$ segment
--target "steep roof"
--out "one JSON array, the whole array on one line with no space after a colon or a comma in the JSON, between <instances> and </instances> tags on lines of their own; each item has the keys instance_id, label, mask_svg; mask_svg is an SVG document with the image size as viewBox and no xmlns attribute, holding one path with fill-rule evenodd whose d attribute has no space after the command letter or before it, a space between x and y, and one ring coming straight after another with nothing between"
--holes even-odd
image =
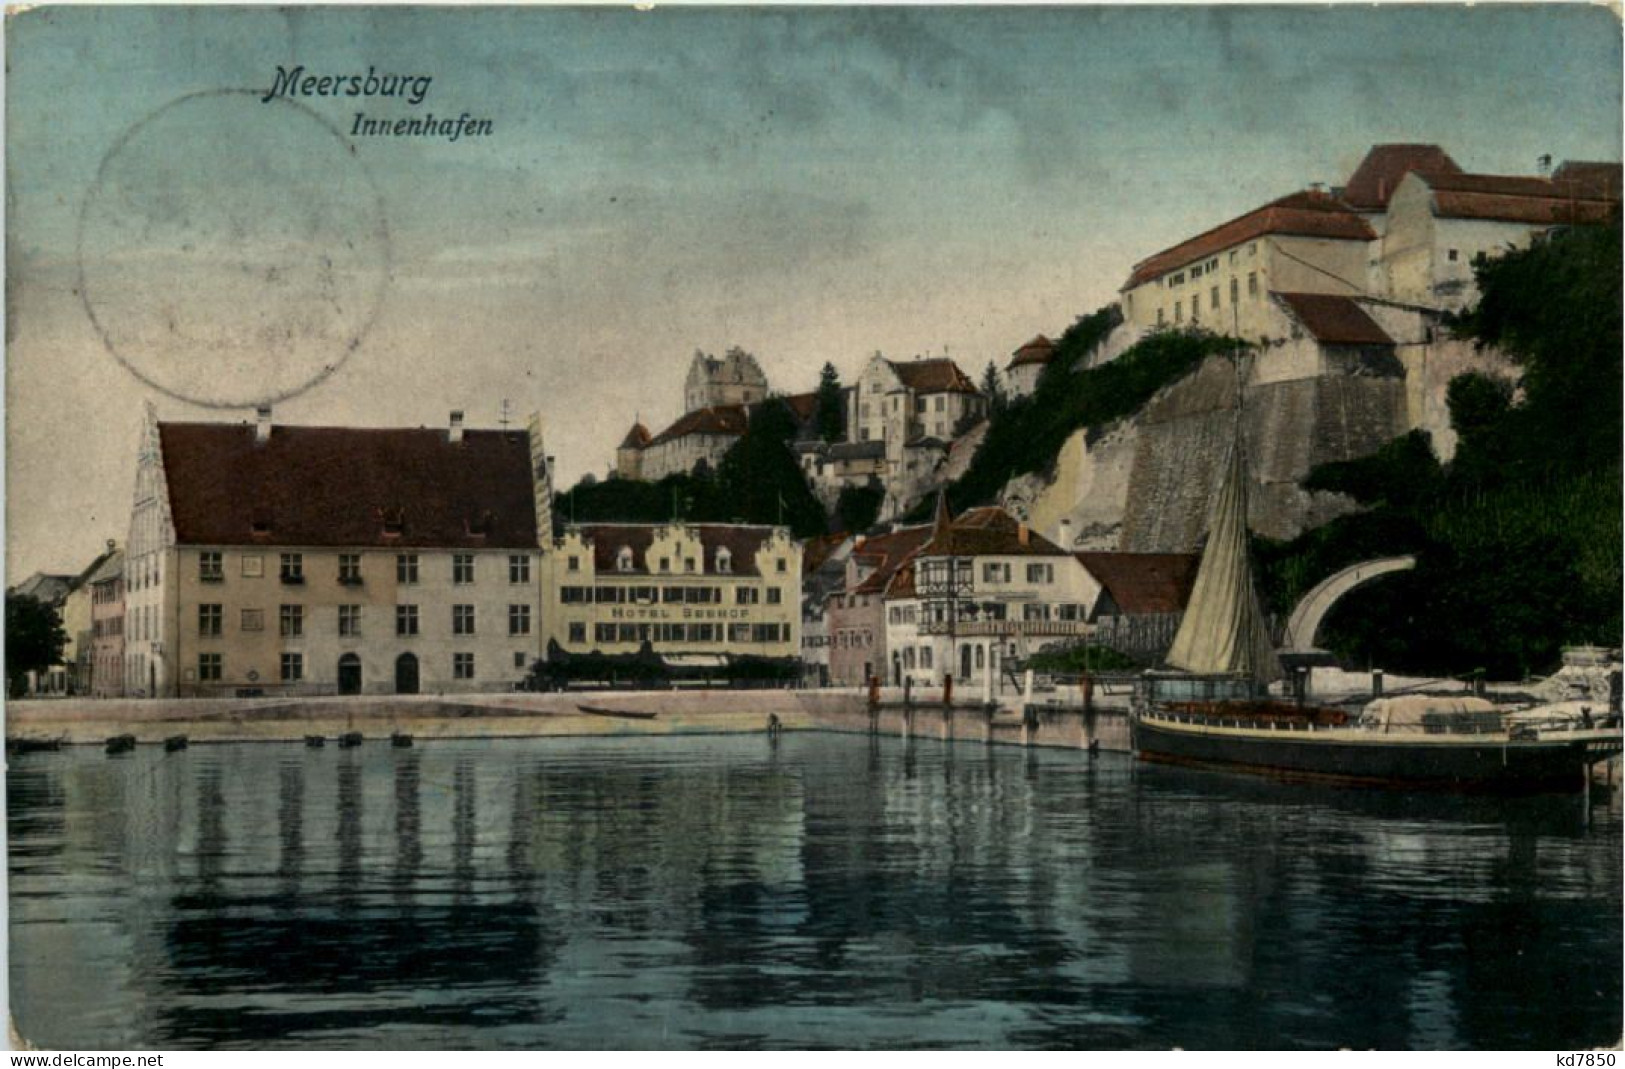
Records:
<instances>
[{"instance_id":1,"label":"steep roof","mask_svg":"<svg viewBox=\"0 0 1625 1069\"><path fill-rule=\"evenodd\" d=\"M888 585L897 571L930 537L931 530L929 526L923 525L898 529L890 533L871 537L853 551L852 557L868 560L874 564L874 570L849 592L866 594L888 592Z\"/></svg>"},{"instance_id":2,"label":"steep roof","mask_svg":"<svg viewBox=\"0 0 1625 1069\"><path fill-rule=\"evenodd\" d=\"M798 394L784 395L782 399L799 422L806 423L812 420L817 413L818 403L818 396L816 392L807 392Z\"/></svg>"},{"instance_id":3,"label":"steep roof","mask_svg":"<svg viewBox=\"0 0 1625 1069\"><path fill-rule=\"evenodd\" d=\"M1269 234L1276 234L1362 241L1374 240L1375 232L1341 200L1323 192L1303 191L1276 200L1158 253L1136 264L1123 290L1131 289L1177 269L1235 245Z\"/></svg>"},{"instance_id":4,"label":"steep roof","mask_svg":"<svg viewBox=\"0 0 1625 1069\"><path fill-rule=\"evenodd\" d=\"M1574 182L1590 196L1619 200L1621 196L1622 178L1621 164L1617 162L1593 161L1566 161L1553 172L1552 179L1558 182Z\"/></svg>"},{"instance_id":5,"label":"steep roof","mask_svg":"<svg viewBox=\"0 0 1625 1069\"><path fill-rule=\"evenodd\" d=\"M938 529L917 556L1068 556L1067 552L997 507L992 506L970 509Z\"/></svg>"},{"instance_id":6,"label":"steep roof","mask_svg":"<svg viewBox=\"0 0 1625 1069\"><path fill-rule=\"evenodd\" d=\"M658 445L693 434L728 436L742 436L745 432L748 422L745 405L725 405L698 409L685 414L651 440L650 445Z\"/></svg>"},{"instance_id":7,"label":"steep roof","mask_svg":"<svg viewBox=\"0 0 1625 1069\"><path fill-rule=\"evenodd\" d=\"M115 549L104 554L84 581L89 584L93 585L122 578L125 555L123 549Z\"/></svg>"},{"instance_id":8,"label":"steep roof","mask_svg":"<svg viewBox=\"0 0 1625 1069\"><path fill-rule=\"evenodd\" d=\"M1461 168L1439 145L1426 143L1393 143L1374 145L1351 175L1341 193L1342 199L1352 207L1361 210L1382 210L1386 207L1400 181L1411 171L1423 171L1435 173L1460 173Z\"/></svg>"},{"instance_id":9,"label":"steep roof","mask_svg":"<svg viewBox=\"0 0 1625 1069\"><path fill-rule=\"evenodd\" d=\"M757 576L756 555L762 545L772 537L775 528L762 525L704 524L682 524L688 531L697 535L702 545L701 573L709 575L721 574ZM633 574L675 574L653 572L646 557L657 532L679 524L584 524L574 528L584 540L592 545L595 568L603 574L627 574L616 569L617 557L622 546L633 550ZM729 570L724 573L717 570L717 553L725 547L731 558Z\"/></svg>"},{"instance_id":10,"label":"steep roof","mask_svg":"<svg viewBox=\"0 0 1625 1069\"><path fill-rule=\"evenodd\" d=\"M634 423L618 448L625 449L642 449L650 443L651 438L650 433L643 423L639 421Z\"/></svg>"},{"instance_id":11,"label":"steep roof","mask_svg":"<svg viewBox=\"0 0 1625 1069\"><path fill-rule=\"evenodd\" d=\"M205 545L495 547L535 548L537 536L528 434L521 431L469 430L454 444L445 430L275 426L266 442L256 443L255 428L247 424L161 423L159 429L174 526L179 543ZM399 534L385 531L398 520Z\"/></svg>"},{"instance_id":12,"label":"steep roof","mask_svg":"<svg viewBox=\"0 0 1625 1069\"><path fill-rule=\"evenodd\" d=\"M912 361L887 361L904 385L917 393L953 392L975 394L979 392L973 381L950 358L932 358Z\"/></svg>"},{"instance_id":13,"label":"steep roof","mask_svg":"<svg viewBox=\"0 0 1625 1069\"><path fill-rule=\"evenodd\" d=\"M1015 350L1008 367L1012 368L1034 364L1045 365L1052 359L1055 344L1044 335L1039 335Z\"/></svg>"},{"instance_id":14,"label":"steep roof","mask_svg":"<svg viewBox=\"0 0 1625 1069\"><path fill-rule=\"evenodd\" d=\"M1583 170L1578 178L1460 174L1416 174L1432 190L1435 215L1446 218L1473 219L1541 225L1605 224L1618 217L1620 204L1617 192L1611 196L1600 170Z\"/></svg>"},{"instance_id":15,"label":"steep roof","mask_svg":"<svg viewBox=\"0 0 1625 1069\"><path fill-rule=\"evenodd\" d=\"M35 573L14 587L12 592L17 595L31 596L44 603L49 604L56 602L71 590L74 577L69 575Z\"/></svg>"},{"instance_id":16,"label":"steep roof","mask_svg":"<svg viewBox=\"0 0 1625 1069\"><path fill-rule=\"evenodd\" d=\"M1365 311L1356 301L1346 296L1312 293L1294 293L1276 292L1275 296L1318 342L1329 345L1392 346L1394 341Z\"/></svg>"},{"instance_id":17,"label":"steep roof","mask_svg":"<svg viewBox=\"0 0 1625 1069\"><path fill-rule=\"evenodd\" d=\"M1184 610L1200 561L1200 554L1127 553L1090 551L1073 554L1102 586L1121 614L1128 615L1174 613Z\"/></svg>"}]
</instances>

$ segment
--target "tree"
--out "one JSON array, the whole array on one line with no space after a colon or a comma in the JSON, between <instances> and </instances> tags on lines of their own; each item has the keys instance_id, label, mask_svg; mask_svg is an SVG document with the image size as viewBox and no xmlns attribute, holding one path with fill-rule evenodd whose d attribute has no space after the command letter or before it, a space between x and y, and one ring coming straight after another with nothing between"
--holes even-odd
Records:
<instances>
[{"instance_id":1,"label":"tree","mask_svg":"<svg viewBox=\"0 0 1625 1069\"><path fill-rule=\"evenodd\" d=\"M9 694L19 697L26 690L27 673L46 668L61 661L67 638L56 609L33 596L8 594L6 598L6 625L5 648Z\"/></svg>"},{"instance_id":2,"label":"tree","mask_svg":"<svg viewBox=\"0 0 1625 1069\"><path fill-rule=\"evenodd\" d=\"M746 433L727 451L718 467L716 482L719 501L730 515L715 518L761 524L783 524L790 527L795 537L804 538L825 532L825 515L788 446L796 431L796 419L782 398L771 398L754 407Z\"/></svg>"},{"instance_id":3,"label":"tree","mask_svg":"<svg viewBox=\"0 0 1625 1069\"><path fill-rule=\"evenodd\" d=\"M835 510L838 530L856 533L865 532L874 526L884 501L884 488L879 485L856 486L848 485L841 489L836 502Z\"/></svg>"},{"instance_id":4,"label":"tree","mask_svg":"<svg viewBox=\"0 0 1625 1069\"><path fill-rule=\"evenodd\" d=\"M845 432L844 393L836 370L832 363L826 362L821 372L817 395L817 407L816 424L819 435L825 442L834 442L844 439Z\"/></svg>"},{"instance_id":5,"label":"tree","mask_svg":"<svg viewBox=\"0 0 1625 1069\"><path fill-rule=\"evenodd\" d=\"M1001 414L1007 406L1007 398L998 369L991 359L985 369L981 385L982 391L987 401L989 416Z\"/></svg>"}]
</instances>

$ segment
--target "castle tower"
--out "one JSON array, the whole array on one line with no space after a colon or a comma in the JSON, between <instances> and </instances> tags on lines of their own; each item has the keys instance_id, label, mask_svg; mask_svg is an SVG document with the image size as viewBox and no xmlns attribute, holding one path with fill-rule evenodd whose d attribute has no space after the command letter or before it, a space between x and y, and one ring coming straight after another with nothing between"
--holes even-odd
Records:
<instances>
[{"instance_id":1,"label":"castle tower","mask_svg":"<svg viewBox=\"0 0 1625 1069\"><path fill-rule=\"evenodd\" d=\"M768 395L768 381L754 355L734 346L720 359L698 351L694 354L685 384L684 411L690 413L704 408L757 403Z\"/></svg>"}]
</instances>

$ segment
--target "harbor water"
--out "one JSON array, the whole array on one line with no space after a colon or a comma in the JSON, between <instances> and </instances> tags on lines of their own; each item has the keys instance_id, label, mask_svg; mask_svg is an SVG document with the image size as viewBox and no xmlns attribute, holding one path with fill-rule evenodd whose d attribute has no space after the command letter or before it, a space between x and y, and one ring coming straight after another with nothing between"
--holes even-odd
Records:
<instances>
[{"instance_id":1,"label":"harbor water","mask_svg":"<svg viewBox=\"0 0 1625 1069\"><path fill-rule=\"evenodd\" d=\"M1145 765L1123 755L791 731L774 742L763 736L442 741L410 748L227 744L106 756L95 746L13 756L8 775L12 1015L23 1039L50 1048L606 1047L1567 1048L1617 1043L1621 1034L1621 823L1617 799L1585 810L1577 796L1510 800L1325 788Z\"/></svg>"}]
</instances>

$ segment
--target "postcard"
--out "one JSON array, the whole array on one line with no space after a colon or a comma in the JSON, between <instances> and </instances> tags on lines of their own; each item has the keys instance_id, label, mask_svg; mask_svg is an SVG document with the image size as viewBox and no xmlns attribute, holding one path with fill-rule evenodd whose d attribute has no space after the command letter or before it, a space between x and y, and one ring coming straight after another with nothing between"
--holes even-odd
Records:
<instances>
[{"instance_id":1,"label":"postcard","mask_svg":"<svg viewBox=\"0 0 1625 1069\"><path fill-rule=\"evenodd\" d=\"M15 1043L59 1051L495 1049L1256 1049L1589 1050L1621 1039L1621 31L1615 8L1562 4L1269 6L16 6L5 20L5 496L9 1009Z\"/></svg>"}]
</instances>

